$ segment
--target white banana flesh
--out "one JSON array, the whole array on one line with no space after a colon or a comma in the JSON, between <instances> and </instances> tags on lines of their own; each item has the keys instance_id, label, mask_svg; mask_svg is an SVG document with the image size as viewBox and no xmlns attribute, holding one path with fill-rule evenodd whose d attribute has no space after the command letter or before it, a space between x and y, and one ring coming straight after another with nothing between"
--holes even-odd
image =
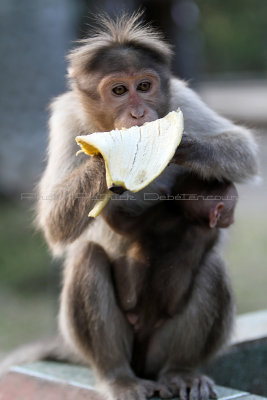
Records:
<instances>
[{"instance_id":1,"label":"white banana flesh","mask_svg":"<svg viewBox=\"0 0 267 400\"><path fill-rule=\"evenodd\" d=\"M183 131L183 114L179 109L176 111L172 111L163 118L151 122L145 123L142 127L134 126L128 129L116 130L108 132L98 132L88 135L75 137L77 143L82 148L78 153L83 152L90 156L101 154L105 162L107 187L120 186L132 192L137 192L143 189L162 173L174 155L175 151L181 140ZM110 198L112 193L108 191L104 199L97 203L89 215L94 217L100 214L100 213Z\"/></svg>"}]
</instances>

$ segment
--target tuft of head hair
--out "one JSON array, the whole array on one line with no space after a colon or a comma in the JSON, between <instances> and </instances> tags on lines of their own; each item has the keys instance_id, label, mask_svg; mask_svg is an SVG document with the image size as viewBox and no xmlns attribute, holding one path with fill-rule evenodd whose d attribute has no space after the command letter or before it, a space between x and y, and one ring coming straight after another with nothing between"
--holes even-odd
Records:
<instances>
[{"instance_id":1,"label":"tuft of head hair","mask_svg":"<svg viewBox=\"0 0 267 400\"><path fill-rule=\"evenodd\" d=\"M159 56L164 64L169 65L171 60L172 52L171 45L164 41L163 35L151 26L142 22L142 12L136 12L131 15L125 14L113 19L107 15L99 15L97 22L98 27L94 31L91 37L80 40L77 42L81 45L70 52L67 58L70 62L71 70L74 70L79 73L84 71L89 66L92 59L100 52L106 49L116 46L120 46L125 47L130 46L139 48L148 49Z\"/></svg>"}]
</instances>

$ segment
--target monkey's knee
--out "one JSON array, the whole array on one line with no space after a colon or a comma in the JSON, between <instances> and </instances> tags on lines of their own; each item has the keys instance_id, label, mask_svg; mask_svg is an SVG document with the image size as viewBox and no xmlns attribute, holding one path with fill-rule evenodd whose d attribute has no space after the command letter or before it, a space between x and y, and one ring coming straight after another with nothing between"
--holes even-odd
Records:
<instances>
[{"instance_id":1,"label":"monkey's knee","mask_svg":"<svg viewBox=\"0 0 267 400\"><path fill-rule=\"evenodd\" d=\"M84 307L91 308L92 306L97 307L105 288L107 292L112 289L111 270L111 265L108 256L103 248L99 245L93 242L90 242L82 248L75 249L76 254L73 254L71 258L67 262L65 273L63 288L63 302L64 300L64 293L69 307L72 308L77 308L79 307L84 310Z\"/></svg>"},{"instance_id":2,"label":"monkey's knee","mask_svg":"<svg viewBox=\"0 0 267 400\"><path fill-rule=\"evenodd\" d=\"M106 252L103 247L94 242L90 242L80 247L75 249L70 261L72 265L69 269L75 269L75 276L85 273L88 274L88 271L98 268L99 273L106 269L109 269L110 265L110 261ZM67 269L69 263L67 261Z\"/></svg>"},{"instance_id":3,"label":"monkey's knee","mask_svg":"<svg viewBox=\"0 0 267 400\"><path fill-rule=\"evenodd\" d=\"M91 335L90 330L93 325L92 322L97 315L101 315L102 310L107 306L104 304L114 297L112 292L113 290L110 271L110 261L104 249L100 246L92 242L81 248L75 248L76 254L72 254L67 262L61 296L59 319L59 327L63 336L66 340L68 344L75 344L80 341L87 342Z\"/></svg>"},{"instance_id":4,"label":"monkey's knee","mask_svg":"<svg viewBox=\"0 0 267 400\"><path fill-rule=\"evenodd\" d=\"M125 318L118 307L113 285L111 273L111 264L107 255L102 247L94 243L90 243L76 256L69 259L69 264L65 271L65 276L61 299L60 315L59 318L60 329L65 340L73 351L96 368L101 370L106 366L107 362L106 354L112 353L114 356L110 361L112 370L114 360L130 358L131 331Z\"/></svg>"},{"instance_id":5,"label":"monkey's knee","mask_svg":"<svg viewBox=\"0 0 267 400\"><path fill-rule=\"evenodd\" d=\"M230 282L225 269L224 261L217 253L212 253L206 263L205 268L200 280L199 281L199 285L203 285L204 291L206 287L206 294L202 293L202 298L203 304L209 304L209 306L205 308L209 315L206 319L207 333L204 346L205 348L203 359L204 361L214 356L218 351L222 347L228 342L232 332L235 310L235 304Z\"/></svg>"}]
</instances>

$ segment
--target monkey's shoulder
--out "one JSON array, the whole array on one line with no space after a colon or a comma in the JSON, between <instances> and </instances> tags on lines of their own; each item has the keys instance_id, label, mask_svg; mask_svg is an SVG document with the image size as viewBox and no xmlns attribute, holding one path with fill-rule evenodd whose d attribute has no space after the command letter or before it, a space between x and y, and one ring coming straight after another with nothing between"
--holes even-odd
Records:
<instances>
[{"instance_id":1,"label":"monkey's shoulder","mask_svg":"<svg viewBox=\"0 0 267 400\"><path fill-rule=\"evenodd\" d=\"M56 130L62 134L62 129L64 129L64 132L71 132L71 139L80 134L85 134L92 133L97 131L97 128L89 117L88 119L86 114L81 107L81 100L78 93L76 91L70 90L54 98L50 104L50 107L49 107L51 115L50 120L50 126L53 131L53 135L57 133L54 127L60 128ZM64 139L67 137L64 135Z\"/></svg>"}]
</instances>

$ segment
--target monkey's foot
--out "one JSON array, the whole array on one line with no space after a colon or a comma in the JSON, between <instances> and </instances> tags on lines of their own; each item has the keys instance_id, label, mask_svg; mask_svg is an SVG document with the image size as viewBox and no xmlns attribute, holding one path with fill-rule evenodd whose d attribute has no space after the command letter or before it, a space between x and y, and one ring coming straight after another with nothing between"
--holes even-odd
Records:
<instances>
[{"instance_id":1,"label":"monkey's foot","mask_svg":"<svg viewBox=\"0 0 267 400\"><path fill-rule=\"evenodd\" d=\"M145 400L152 397L156 394L160 393L162 398L171 398L172 394L166 385L162 384L158 382L136 378L122 379L124 380L119 379L112 382L105 382L105 390L103 391L107 399L108 400Z\"/></svg>"},{"instance_id":2,"label":"monkey's foot","mask_svg":"<svg viewBox=\"0 0 267 400\"><path fill-rule=\"evenodd\" d=\"M207 400L210 398L217 399L217 395L214 382L206 376L192 373L186 373L168 373L160 377L159 382L165 386L171 391L173 396L179 396L180 400ZM159 392L160 397L162 392Z\"/></svg>"}]
</instances>

